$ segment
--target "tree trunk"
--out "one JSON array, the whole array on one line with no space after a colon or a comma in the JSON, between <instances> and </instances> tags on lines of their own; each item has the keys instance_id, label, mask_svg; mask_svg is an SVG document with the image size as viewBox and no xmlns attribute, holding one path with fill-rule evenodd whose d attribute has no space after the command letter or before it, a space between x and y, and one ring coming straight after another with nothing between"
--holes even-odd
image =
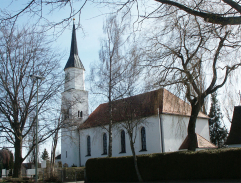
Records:
<instances>
[{"instance_id":1,"label":"tree trunk","mask_svg":"<svg viewBox=\"0 0 241 183\"><path fill-rule=\"evenodd\" d=\"M110 69L109 70L109 87L108 85L109 89L108 93L109 107L109 144L108 153L108 157L112 157L112 57L110 57L109 62Z\"/></svg>"},{"instance_id":2,"label":"tree trunk","mask_svg":"<svg viewBox=\"0 0 241 183\"><path fill-rule=\"evenodd\" d=\"M112 157L112 120L110 120L109 125L109 144L108 153L108 157Z\"/></svg>"},{"instance_id":3,"label":"tree trunk","mask_svg":"<svg viewBox=\"0 0 241 183\"><path fill-rule=\"evenodd\" d=\"M54 172L55 168L54 167L55 163L55 159L56 149L58 141L58 135L59 129L57 129L54 135L53 142L53 144L51 154L51 162L50 164L51 168L50 166L51 170L51 177L54 177ZM59 125L59 120L58 122L58 127Z\"/></svg>"},{"instance_id":4,"label":"tree trunk","mask_svg":"<svg viewBox=\"0 0 241 183\"><path fill-rule=\"evenodd\" d=\"M137 177L138 177L139 182L143 182L143 180L139 171L138 165L137 162L137 158L135 152L134 145L131 134L129 134L130 140L131 151L132 151L134 163L135 168Z\"/></svg>"},{"instance_id":5,"label":"tree trunk","mask_svg":"<svg viewBox=\"0 0 241 183\"><path fill-rule=\"evenodd\" d=\"M54 169L55 161L55 157L56 147L57 146L53 147L53 149L51 153L51 158L50 169L51 169L50 172L51 170L50 175L52 177L54 177L54 173L55 167Z\"/></svg>"},{"instance_id":6,"label":"tree trunk","mask_svg":"<svg viewBox=\"0 0 241 183\"><path fill-rule=\"evenodd\" d=\"M108 151L108 157L112 157L112 104L110 100L109 102L109 117L110 115L109 121L110 119L109 124L109 145L108 148L109 146Z\"/></svg>"},{"instance_id":7,"label":"tree trunk","mask_svg":"<svg viewBox=\"0 0 241 183\"><path fill-rule=\"evenodd\" d=\"M197 150L196 149L197 141L197 139L195 131L197 117L201 107L199 103L199 102L196 104L192 105L191 118L190 116L188 127L188 150L193 151Z\"/></svg>"},{"instance_id":8,"label":"tree trunk","mask_svg":"<svg viewBox=\"0 0 241 183\"><path fill-rule=\"evenodd\" d=\"M21 166L23 161L22 154L22 138L20 137L15 136L15 145L14 143L15 151L15 157L14 168L13 177L16 178L20 178L22 176L21 171Z\"/></svg>"}]
</instances>

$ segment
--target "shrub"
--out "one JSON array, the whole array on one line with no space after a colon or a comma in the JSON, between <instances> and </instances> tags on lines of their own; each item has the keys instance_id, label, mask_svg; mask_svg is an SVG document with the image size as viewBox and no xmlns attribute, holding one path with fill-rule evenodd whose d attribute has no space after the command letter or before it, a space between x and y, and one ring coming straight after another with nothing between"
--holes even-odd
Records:
<instances>
[{"instance_id":1,"label":"shrub","mask_svg":"<svg viewBox=\"0 0 241 183\"><path fill-rule=\"evenodd\" d=\"M58 165L57 167L61 167L62 169L62 162L60 161L59 160Z\"/></svg>"},{"instance_id":2,"label":"shrub","mask_svg":"<svg viewBox=\"0 0 241 183\"><path fill-rule=\"evenodd\" d=\"M44 181L48 182L60 182L60 181L57 175L52 175L54 176L51 176Z\"/></svg>"},{"instance_id":3,"label":"shrub","mask_svg":"<svg viewBox=\"0 0 241 183\"><path fill-rule=\"evenodd\" d=\"M64 182L69 181L79 181L84 180L84 167L70 167L68 168L63 168L62 170L63 172L61 176L59 177L63 176L63 180Z\"/></svg>"}]
</instances>

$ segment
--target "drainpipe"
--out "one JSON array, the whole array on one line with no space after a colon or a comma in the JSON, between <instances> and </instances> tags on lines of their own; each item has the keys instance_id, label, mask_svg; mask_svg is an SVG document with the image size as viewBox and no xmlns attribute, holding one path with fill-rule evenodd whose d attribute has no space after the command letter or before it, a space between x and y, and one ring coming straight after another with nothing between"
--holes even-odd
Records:
<instances>
[{"instance_id":1,"label":"drainpipe","mask_svg":"<svg viewBox=\"0 0 241 183\"><path fill-rule=\"evenodd\" d=\"M160 114L159 108L157 108L158 112L158 118L159 124L160 134L161 148L161 152L164 153L165 152L164 145L164 136L163 129L163 125Z\"/></svg>"},{"instance_id":2,"label":"drainpipe","mask_svg":"<svg viewBox=\"0 0 241 183\"><path fill-rule=\"evenodd\" d=\"M79 168L81 165L81 158L80 145L80 130L78 130L79 142L78 141L79 151Z\"/></svg>"}]
</instances>

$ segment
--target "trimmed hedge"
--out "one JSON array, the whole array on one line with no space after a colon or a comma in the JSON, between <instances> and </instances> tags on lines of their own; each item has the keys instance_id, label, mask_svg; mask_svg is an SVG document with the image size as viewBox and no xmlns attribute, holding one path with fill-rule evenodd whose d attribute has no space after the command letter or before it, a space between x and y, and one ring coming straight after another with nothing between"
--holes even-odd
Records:
<instances>
[{"instance_id":1,"label":"trimmed hedge","mask_svg":"<svg viewBox=\"0 0 241 183\"><path fill-rule=\"evenodd\" d=\"M91 159L87 160L86 165L86 175L87 181L100 182L115 182L134 181L138 181L135 171L133 160L134 159L130 156L128 157L124 157L118 158L114 157L110 158L99 158Z\"/></svg>"},{"instance_id":2,"label":"trimmed hedge","mask_svg":"<svg viewBox=\"0 0 241 183\"><path fill-rule=\"evenodd\" d=\"M234 148L232 149L225 149L209 150L193 152L186 151L169 153L163 153L144 155L137 156L139 169L144 181L178 180L207 179L241 179L241 148ZM129 182L138 181L135 170L132 156L125 157L99 158L89 159L86 163L86 173L87 181L92 182Z\"/></svg>"}]
</instances>

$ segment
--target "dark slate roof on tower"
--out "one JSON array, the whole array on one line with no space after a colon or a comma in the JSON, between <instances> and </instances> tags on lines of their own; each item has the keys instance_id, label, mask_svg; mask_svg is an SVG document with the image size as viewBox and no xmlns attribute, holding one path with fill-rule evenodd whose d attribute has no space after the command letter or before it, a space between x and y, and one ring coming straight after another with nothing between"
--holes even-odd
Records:
<instances>
[{"instance_id":1,"label":"dark slate roof on tower","mask_svg":"<svg viewBox=\"0 0 241 183\"><path fill-rule=\"evenodd\" d=\"M76 38L75 24L73 24L72 37L71 44L70 55L68 60L65 66L64 70L70 67L74 67L84 69L84 67L78 55L77 41Z\"/></svg>"}]
</instances>

